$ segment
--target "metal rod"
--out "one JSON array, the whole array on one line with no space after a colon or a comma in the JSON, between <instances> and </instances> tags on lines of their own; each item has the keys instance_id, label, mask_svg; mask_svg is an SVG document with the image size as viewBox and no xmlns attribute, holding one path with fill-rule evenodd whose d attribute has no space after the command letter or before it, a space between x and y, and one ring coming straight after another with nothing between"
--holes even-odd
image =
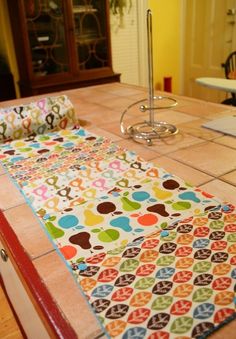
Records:
<instances>
[{"instance_id":1,"label":"metal rod","mask_svg":"<svg viewBox=\"0 0 236 339\"><path fill-rule=\"evenodd\" d=\"M178 129L175 126L162 121L155 121L154 112L155 110L174 107L178 103L175 99L170 97L154 96L153 73L153 56L152 33L152 14L150 8L147 12L147 28L148 68L149 92L149 98L140 100L128 106L123 112L121 116L120 123L121 133L131 136L135 140L145 140L148 146L152 145L152 140L167 137L174 134L178 133ZM124 117L132 107L142 103L139 107L140 112L144 112L149 111L149 119L150 120L136 123L127 127L124 123ZM164 99L164 105L157 105L155 106L154 102L162 101ZM147 105L144 103L147 102Z\"/></svg>"},{"instance_id":2,"label":"metal rod","mask_svg":"<svg viewBox=\"0 0 236 339\"><path fill-rule=\"evenodd\" d=\"M149 122L152 127L154 127L154 109L153 111L154 103L154 95L153 76L153 52L152 33L152 13L150 9L148 9L147 12L147 38L148 58L148 72L149 92L149 118Z\"/></svg>"}]
</instances>

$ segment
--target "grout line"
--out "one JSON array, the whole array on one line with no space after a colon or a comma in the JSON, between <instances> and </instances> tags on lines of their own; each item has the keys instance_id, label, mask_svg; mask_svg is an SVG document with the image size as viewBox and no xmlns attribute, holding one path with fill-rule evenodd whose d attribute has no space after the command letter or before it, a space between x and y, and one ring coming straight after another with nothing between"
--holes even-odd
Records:
<instances>
[{"instance_id":1,"label":"grout line","mask_svg":"<svg viewBox=\"0 0 236 339\"><path fill-rule=\"evenodd\" d=\"M234 183L231 181L226 179L221 176L221 177L218 178L218 180L222 180L221 181L226 183L234 187L236 187L236 183ZM228 172L224 174L223 175L223 176L228 174L232 172L231 170L230 172Z\"/></svg>"},{"instance_id":2,"label":"grout line","mask_svg":"<svg viewBox=\"0 0 236 339\"><path fill-rule=\"evenodd\" d=\"M34 257L32 257L32 261L39 259L45 256L46 255L50 254L51 253L56 252L56 251L55 247L54 249L49 250L45 252L44 253Z\"/></svg>"},{"instance_id":3,"label":"grout line","mask_svg":"<svg viewBox=\"0 0 236 339\"><path fill-rule=\"evenodd\" d=\"M220 145L231 149L236 151L236 148L229 145L226 145L222 143L216 141L218 140L214 139L214 142L218 145ZM220 138L224 137L228 137L226 136L233 138L235 137L228 135L224 135ZM218 137L217 139L219 139Z\"/></svg>"},{"instance_id":4,"label":"grout line","mask_svg":"<svg viewBox=\"0 0 236 339\"><path fill-rule=\"evenodd\" d=\"M23 205L27 205L27 204L24 200L24 202L19 203L15 205L8 207L4 209L0 209L3 213L10 210L15 208L18 207L22 206Z\"/></svg>"},{"instance_id":5,"label":"grout line","mask_svg":"<svg viewBox=\"0 0 236 339\"><path fill-rule=\"evenodd\" d=\"M192 164L191 165L187 163L182 160L171 157L171 153L168 153L170 154L166 157L168 157L172 160L176 161L182 164L198 171L206 175L208 175L212 177L213 179L217 179L220 177L218 176L217 176L209 172L203 171L196 167ZM173 151L172 153L174 153Z\"/></svg>"}]
</instances>

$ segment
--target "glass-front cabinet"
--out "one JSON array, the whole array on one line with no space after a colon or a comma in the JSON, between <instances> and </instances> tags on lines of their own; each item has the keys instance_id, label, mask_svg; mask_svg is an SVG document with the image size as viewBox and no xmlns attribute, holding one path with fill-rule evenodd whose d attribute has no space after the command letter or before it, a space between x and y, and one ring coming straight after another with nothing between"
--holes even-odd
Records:
<instances>
[{"instance_id":1,"label":"glass-front cabinet","mask_svg":"<svg viewBox=\"0 0 236 339\"><path fill-rule=\"evenodd\" d=\"M32 71L34 76L38 77L65 72L69 72L69 46L65 28L65 14L62 1L38 1L24 0L26 26L29 42L31 55Z\"/></svg>"},{"instance_id":2,"label":"glass-front cabinet","mask_svg":"<svg viewBox=\"0 0 236 339\"><path fill-rule=\"evenodd\" d=\"M85 1L73 0L73 18L75 30L75 39L77 56L78 64L78 68L81 70L106 67L109 65L109 57L107 45L106 23L106 19L105 15L106 11L106 1Z\"/></svg>"},{"instance_id":3,"label":"glass-front cabinet","mask_svg":"<svg viewBox=\"0 0 236 339\"><path fill-rule=\"evenodd\" d=\"M119 81L119 74L115 74L112 69L110 36L109 23L109 7L108 0L18 0L16 1L8 1L8 5L20 77L19 83L21 95L24 96L50 92L108 82Z\"/></svg>"}]
</instances>

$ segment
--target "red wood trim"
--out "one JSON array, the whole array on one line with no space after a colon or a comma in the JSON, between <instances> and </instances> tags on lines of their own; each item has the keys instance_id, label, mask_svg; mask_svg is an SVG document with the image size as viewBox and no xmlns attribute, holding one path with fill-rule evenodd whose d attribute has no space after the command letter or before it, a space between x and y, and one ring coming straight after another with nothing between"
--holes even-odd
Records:
<instances>
[{"instance_id":1,"label":"red wood trim","mask_svg":"<svg viewBox=\"0 0 236 339\"><path fill-rule=\"evenodd\" d=\"M0 210L0 237L2 242L6 248L8 256L11 258L13 264L16 269L20 279L24 282L24 284L32 296L31 300L36 304L44 319L46 323L46 328L48 328L54 338L68 338L73 339L78 337L74 330L68 322L63 316L45 285L40 278L33 264L22 246L13 230L2 212Z\"/></svg>"}]
</instances>

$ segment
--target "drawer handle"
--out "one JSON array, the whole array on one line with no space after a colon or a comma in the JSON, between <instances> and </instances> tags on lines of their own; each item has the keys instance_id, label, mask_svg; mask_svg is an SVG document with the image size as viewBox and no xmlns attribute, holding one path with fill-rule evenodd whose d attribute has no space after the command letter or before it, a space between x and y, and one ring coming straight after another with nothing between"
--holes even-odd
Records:
<instances>
[{"instance_id":1,"label":"drawer handle","mask_svg":"<svg viewBox=\"0 0 236 339\"><path fill-rule=\"evenodd\" d=\"M8 258L8 256L5 250L3 249L2 248L0 252L2 260L5 262L7 262Z\"/></svg>"}]
</instances>

